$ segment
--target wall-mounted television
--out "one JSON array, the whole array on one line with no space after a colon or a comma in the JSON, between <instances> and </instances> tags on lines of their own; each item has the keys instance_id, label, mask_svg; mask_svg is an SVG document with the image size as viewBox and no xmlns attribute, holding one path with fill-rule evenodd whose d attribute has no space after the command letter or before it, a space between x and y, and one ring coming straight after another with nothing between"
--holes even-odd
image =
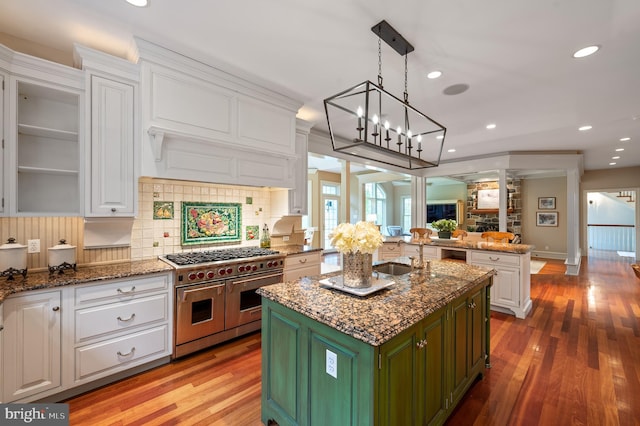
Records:
<instances>
[{"instance_id":1,"label":"wall-mounted television","mask_svg":"<svg viewBox=\"0 0 640 426\"><path fill-rule=\"evenodd\" d=\"M438 220L443 219L449 219L458 220L457 209L457 202L451 203L427 203L427 223L431 223Z\"/></svg>"}]
</instances>

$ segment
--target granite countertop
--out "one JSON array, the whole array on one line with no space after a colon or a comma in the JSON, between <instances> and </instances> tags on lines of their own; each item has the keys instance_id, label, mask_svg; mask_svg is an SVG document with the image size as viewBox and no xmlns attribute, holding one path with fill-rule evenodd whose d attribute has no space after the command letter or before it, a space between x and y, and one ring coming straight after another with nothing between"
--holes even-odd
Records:
<instances>
[{"instance_id":1,"label":"granite countertop","mask_svg":"<svg viewBox=\"0 0 640 426\"><path fill-rule=\"evenodd\" d=\"M16 276L14 280L10 281L5 278L0 279L0 303L11 294L26 291L93 282L113 279L130 277L174 270L171 266L161 260L155 259L147 260L93 266L79 267L77 271L69 270L65 270L63 274L56 274L50 275L48 271L36 272L28 272L26 279L20 275Z\"/></svg>"},{"instance_id":2,"label":"granite countertop","mask_svg":"<svg viewBox=\"0 0 640 426\"><path fill-rule=\"evenodd\" d=\"M323 279L339 276L340 272L311 277L305 277L298 280L262 287L257 292L266 298L281 304L310 318L374 346L379 346L404 330L450 302L493 274L494 270L450 261L431 261L433 277L411 278L407 275L398 276L380 275L381 278L393 279L396 283L371 295L362 297L349 294L336 289L324 287L319 281Z\"/></svg>"},{"instance_id":3,"label":"granite countertop","mask_svg":"<svg viewBox=\"0 0 640 426\"><path fill-rule=\"evenodd\" d=\"M524 254L529 253L536 248L532 245L495 242L474 241L451 239L445 239L431 238L431 242L423 244L426 246L436 246L452 248L457 248L473 250L494 251L509 253ZM388 237L383 241L386 243L396 243L401 240L408 244L418 244L411 241L409 237Z\"/></svg>"},{"instance_id":4,"label":"granite countertop","mask_svg":"<svg viewBox=\"0 0 640 426\"><path fill-rule=\"evenodd\" d=\"M8 296L14 293L71 285L142 275L173 270L171 266L165 262L158 259L133 261L95 266L87 266L79 267L77 271L65 270L63 274L56 274L50 275L48 271L33 272L29 271L26 278L18 274L11 282L5 278L0 278L0 304ZM319 251L323 249L302 245L287 245L285 246L275 246L270 248L286 255L288 255Z\"/></svg>"}]
</instances>

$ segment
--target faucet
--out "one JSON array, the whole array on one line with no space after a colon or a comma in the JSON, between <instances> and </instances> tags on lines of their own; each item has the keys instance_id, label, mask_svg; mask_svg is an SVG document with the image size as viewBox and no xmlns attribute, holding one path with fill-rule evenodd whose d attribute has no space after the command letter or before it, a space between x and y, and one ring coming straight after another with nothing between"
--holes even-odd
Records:
<instances>
[{"instance_id":1,"label":"faucet","mask_svg":"<svg viewBox=\"0 0 640 426\"><path fill-rule=\"evenodd\" d=\"M425 266L427 266L427 274L431 274L430 267L430 261L427 262L427 265L425 265L423 252L423 248L425 243L432 242L427 236L423 238L413 239L412 242L416 243L417 241L419 248L419 256L416 264L415 259L410 256L412 267L416 269L418 274L424 274L425 270ZM399 247L401 243L407 244L407 241L400 239L402 240L398 240L397 245Z\"/></svg>"}]
</instances>

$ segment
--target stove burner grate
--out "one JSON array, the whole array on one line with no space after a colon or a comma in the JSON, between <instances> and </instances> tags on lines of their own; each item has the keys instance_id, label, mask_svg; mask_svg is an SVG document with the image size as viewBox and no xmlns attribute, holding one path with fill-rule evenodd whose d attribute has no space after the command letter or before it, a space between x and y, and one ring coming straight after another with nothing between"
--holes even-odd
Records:
<instances>
[{"instance_id":1,"label":"stove burner grate","mask_svg":"<svg viewBox=\"0 0 640 426\"><path fill-rule=\"evenodd\" d=\"M263 248L251 247L246 248L239 248L215 250L200 252L194 252L171 254L165 255L166 259L180 266L187 265L192 265L204 263L230 260L237 259L279 254L278 251Z\"/></svg>"}]
</instances>

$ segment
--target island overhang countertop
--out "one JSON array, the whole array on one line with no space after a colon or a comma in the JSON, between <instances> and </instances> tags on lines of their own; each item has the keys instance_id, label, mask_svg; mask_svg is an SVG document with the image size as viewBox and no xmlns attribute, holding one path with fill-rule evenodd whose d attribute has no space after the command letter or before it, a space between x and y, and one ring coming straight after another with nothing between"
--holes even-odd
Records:
<instances>
[{"instance_id":1,"label":"island overhang countertop","mask_svg":"<svg viewBox=\"0 0 640 426\"><path fill-rule=\"evenodd\" d=\"M434 237L428 242L422 244L426 246L434 246L446 248L488 251L492 251L508 253L521 254L529 253L535 249L535 245L506 243L502 242L493 242L470 240L448 239L441 239ZM420 244L409 237L385 237L384 243L397 243L401 241L407 244Z\"/></svg>"},{"instance_id":2,"label":"island overhang countertop","mask_svg":"<svg viewBox=\"0 0 640 426\"><path fill-rule=\"evenodd\" d=\"M453 261L431 261L432 276L416 276L402 275L398 276L380 275L393 280L394 284L368 296L356 296L322 285L319 280L340 276L341 272L334 273L266 286L257 290L258 294L339 331L374 346L380 346L401 332L470 290L475 286L491 277L494 269L475 266Z\"/></svg>"}]
</instances>

